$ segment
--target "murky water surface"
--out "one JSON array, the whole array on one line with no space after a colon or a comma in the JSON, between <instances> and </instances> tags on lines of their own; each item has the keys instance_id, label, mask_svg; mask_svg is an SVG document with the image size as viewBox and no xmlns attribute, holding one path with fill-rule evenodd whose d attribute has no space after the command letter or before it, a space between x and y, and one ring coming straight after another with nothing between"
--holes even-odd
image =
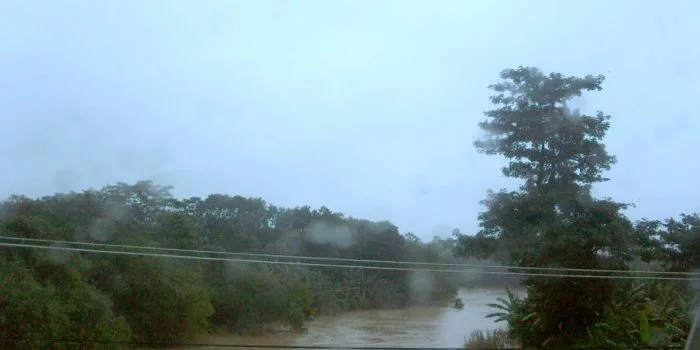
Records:
<instances>
[{"instance_id":1,"label":"murky water surface","mask_svg":"<svg viewBox=\"0 0 700 350\"><path fill-rule=\"evenodd\" d=\"M375 310L348 312L333 316L324 316L306 323L308 331L302 334L285 332L262 336L214 336L202 339L200 343L227 344L268 345L335 346L382 347L462 347L465 339L475 329L485 330L497 328L504 325L494 323L492 319L486 319L486 315L494 311L485 304L496 302L496 297L505 297L504 289L462 289L458 292L466 307L460 310L448 307L416 307L398 310ZM214 347L198 347L190 349L214 349Z\"/></svg>"}]
</instances>

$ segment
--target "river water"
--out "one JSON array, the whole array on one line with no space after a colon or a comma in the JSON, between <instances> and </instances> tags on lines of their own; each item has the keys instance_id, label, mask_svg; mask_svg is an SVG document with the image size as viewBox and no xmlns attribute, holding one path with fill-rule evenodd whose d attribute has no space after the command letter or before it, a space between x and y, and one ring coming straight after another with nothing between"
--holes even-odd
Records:
<instances>
[{"instance_id":1,"label":"river water","mask_svg":"<svg viewBox=\"0 0 700 350\"><path fill-rule=\"evenodd\" d=\"M472 331L493 329L505 326L484 317L495 310L486 305L507 294L504 289L461 289L458 294L465 304L464 308L460 310L449 307L416 307L394 310L373 310L348 312L332 316L323 316L306 323L307 333L282 332L261 336L210 336L199 343L218 344L328 346L391 347L462 347L466 339ZM214 349L214 347L203 346L189 349Z\"/></svg>"}]
</instances>

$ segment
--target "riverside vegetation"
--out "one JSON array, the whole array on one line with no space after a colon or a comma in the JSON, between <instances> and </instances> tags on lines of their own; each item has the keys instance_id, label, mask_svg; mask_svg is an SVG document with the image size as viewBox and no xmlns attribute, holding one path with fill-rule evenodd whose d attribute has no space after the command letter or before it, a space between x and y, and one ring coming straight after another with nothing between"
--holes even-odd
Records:
<instances>
[{"instance_id":1,"label":"riverside vegetation","mask_svg":"<svg viewBox=\"0 0 700 350\"><path fill-rule=\"evenodd\" d=\"M602 90L603 76L570 77L557 73L545 74L532 66L504 70L501 75L502 81L490 87L497 93L490 100L498 107L485 113L487 120L479 124L487 136L475 142L475 146L484 154L504 156L508 161L502 172L505 176L524 180L518 191L489 192L483 203L486 209L479 215L481 230L474 236L461 235L457 253L463 256L493 257L510 265L522 267L548 267L625 270L646 268L661 271L686 272L700 266L700 217L696 214L682 214L679 219L630 221L622 212L628 205L609 198L599 199L592 196L592 185L607 180L603 175L617 160L608 154L602 140L610 126L610 116L600 112L590 116L569 108L566 103L585 92ZM526 296L521 297L509 292L509 297L494 305L495 312L490 316L507 323L509 332L474 333L466 348L513 343L532 348L682 346L690 331L693 290L687 281L565 278L529 276L523 280Z\"/></svg>"},{"instance_id":2,"label":"riverside vegetation","mask_svg":"<svg viewBox=\"0 0 700 350\"><path fill-rule=\"evenodd\" d=\"M458 285L503 285L504 278L477 274L458 277L454 274L247 263L224 261L204 261L11 247L0 247L0 332L3 348L28 348L57 349L70 347L76 344L24 340L46 338L139 342L152 344L186 342L208 332L261 332L266 324L282 323L301 330L305 320L320 315L360 309L397 308L420 304L449 303L454 300ZM143 181L131 185L121 183L78 193L58 194L35 199L15 195L0 204L0 236L182 249L400 261L459 262L453 255L455 239L438 239L424 244L415 234L400 234L397 227L388 222L375 222L347 217L323 207L317 210L308 207L284 208L273 206L260 199L216 194L203 198L175 199L170 188ZM127 345L84 344L86 348L121 348ZM148 253L164 253L160 251L139 250Z\"/></svg>"}]
</instances>

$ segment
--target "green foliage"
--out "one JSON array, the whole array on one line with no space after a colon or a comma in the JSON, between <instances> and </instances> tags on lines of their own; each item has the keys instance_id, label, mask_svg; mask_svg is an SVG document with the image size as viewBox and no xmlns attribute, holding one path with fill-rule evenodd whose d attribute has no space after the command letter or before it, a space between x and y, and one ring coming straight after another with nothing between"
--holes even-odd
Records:
<instances>
[{"instance_id":1,"label":"green foliage","mask_svg":"<svg viewBox=\"0 0 700 350\"><path fill-rule=\"evenodd\" d=\"M237 264L220 265L218 277L212 281L214 310L213 322L235 331L250 330L261 326L265 323L276 321L285 321L296 329L303 327L303 321L314 314L314 297L309 286L300 279L300 275L291 271L274 270L260 266L249 266Z\"/></svg>"},{"instance_id":2,"label":"green foliage","mask_svg":"<svg viewBox=\"0 0 700 350\"><path fill-rule=\"evenodd\" d=\"M509 339L508 332L503 329L496 329L491 331L485 332L478 330L471 333L469 338L466 342L464 346L465 349L513 349L513 343L511 339Z\"/></svg>"},{"instance_id":3,"label":"green foliage","mask_svg":"<svg viewBox=\"0 0 700 350\"><path fill-rule=\"evenodd\" d=\"M601 171L608 170L616 159L608 155L601 141L609 127L609 116L600 112L595 116L582 115L576 110L571 111L567 106L568 101L586 91L600 90L604 76L566 77L558 73L544 74L534 67L520 67L516 69L506 69L501 74L502 82L489 86L497 93L491 97L491 102L500 107L485 113L488 119L478 125L489 134L486 138L476 141L475 145L480 152L493 155L502 155L511 162L502 170L505 176L528 180L527 185L553 187L572 184L588 184L605 180L601 175Z\"/></svg>"},{"instance_id":4,"label":"green foliage","mask_svg":"<svg viewBox=\"0 0 700 350\"><path fill-rule=\"evenodd\" d=\"M131 329L124 318L115 314L112 303L107 297L92 286L86 283L76 271L68 266L56 266L46 281L39 281L33 276L33 272L18 261L1 261L0 266L0 337L21 338L99 339L109 341L129 341L131 336ZM65 345L60 343L47 343L39 341L11 340L7 341L3 340L3 348L12 349L40 348L45 349L61 349ZM117 345L84 344L83 349L111 349L122 348Z\"/></svg>"},{"instance_id":5,"label":"green foliage","mask_svg":"<svg viewBox=\"0 0 700 350\"><path fill-rule=\"evenodd\" d=\"M178 342L190 340L204 332L223 329L236 332L256 330L268 323L283 322L297 330L302 329L305 320L318 314L377 307L400 307L415 303L430 303L455 294L457 285L448 275L430 276L435 286L416 297L414 277L405 272L315 267L310 268L211 261L206 262L148 257L111 255L0 247L3 258L0 263L0 335L36 337L41 336L147 342ZM437 262L444 261L437 246L407 241L393 224L347 218L324 207L314 211L310 207L282 208L271 206L261 199L214 194L204 198L174 199L169 188L144 181L131 185L121 183L79 193L60 194L36 199L14 196L0 204L0 233L7 236L173 248L386 260L425 259ZM10 348L33 347L25 343L11 343ZM61 344L37 344L39 348L61 347Z\"/></svg>"},{"instance_id":6,"label":"green foliage","mask_svg":"<svg viewBox=\"0 0 700 350\"><path fill-rule=\"evenodd\" d=\"M519 191L489 192L484 204L486 210L479 215L481 230L476 236L459 236L456 253L464 256L493 257L501 261L523 267L557 267L587 269L626 269L637 253L645 261L657 260L674 263L676 268L683 270L697 264L698 248L698 216L683 216L681 221L669 220L665 222L645 221L634 225L620 212L628 206L609 199L596 199L591 194L592 184L608 180L601 174L615 164L615 158L608 154L602 141L609 127L610 116L598 112L596 116L584 115L567 107L567 101L587 91L600 90L604 76L566 77L556 73L545 75L535 68L521 67L502 71L502 82L490 86L496 93L490 100L498 107L485 113L488 119L479 125L488 135L474 143L480 152L491 155L503 155L509 162L502 172L505 176L524 179ZM622 347L656 341L653 334L659 319L651 317L662 311L666 324L673 324L661 333L674 339L680 337L675 316L658 308L646 314L630 311L632 296L625 296L626 284L612 280L594 280L571 278L529 277L523 280L527 295L523 300L513 296L494 306L502 311L492 315L508 322L510 335L526 346L560 348L579 344ZM662 294L649 296L653 303L659 303ZM663 344L674 342L668 339Z\"/></svg>"},{"instance_id":7,"label":"green foliage","mask_svg":"<svg viewBox=\"0 0 700 350\"><path fill-rule=\"evenodd\" d=\"M527 303L521 298L510 290L506 289L508 299L498 297L498 303L487 304L491 307L498 310L486 316L488 318L494 318L494 322L506 322L508 326L508 336L510 340L518 340L524 343L532 342L531 338L537 328L541 326L541 321L537 313L532 307L532 305Z\"/></svg>"},{"instance_id":8,"label":"green foliage","mask_svg":"<svg viewBox=\"0 0 700 350\"><path fill-rule=\"evenodd\" d=\"M681 272L700 267L700 216L696 214L681 214L680 219L669 218L663 221L655 220L642 220L635 225L635 232L639 253L645 261L661 261L667 270Z\"/></svg>"},{"instance_id":9,"label":"green foliage","mask_svg":"<svg viewBox=\"0 0 700 350\"><path fill-rule=\"evenodd\" d=\"M140 341L149 342L178 342L186 340L207 330L209 325L208 321L213 312L209 295L197 270L178 261L165 261L155 258L134 257L125 261L123 279L127 288L117 291L113 295L119 310L126 315L134 331L135 338Z\"/></svg>"},{"instance_id":10,"label":"green foliage","mask_svg":"<svg viewBox=\"0 0 700 350\"><path fill-rule=\"evenodd\" d=\"M690 316L688 312L690 308L689 295L684 288L677 283L643 282L634 282L619 290L615 298L605 308L603 312L603 320L590 327L588 331L588 337L582 342L582 346L594 347L611 346L615 347L652 346L662 347L683 346L690 329Z\"/></svg>"}]
</instances>

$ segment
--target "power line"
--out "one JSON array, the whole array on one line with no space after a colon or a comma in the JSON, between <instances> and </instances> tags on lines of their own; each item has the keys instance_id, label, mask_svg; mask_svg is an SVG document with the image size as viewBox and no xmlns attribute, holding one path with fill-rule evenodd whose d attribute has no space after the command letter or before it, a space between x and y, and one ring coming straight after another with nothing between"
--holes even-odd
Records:
<instances>
[{"instance_id":1,"label":"power line","mask_svg":"<svg viewBox=\"0 0 700 350\"><path fill-rule=\"evenodd\" d=\"M182 255L150 253L122 251L116 251L96 249L53 246L47 246L16 243L8 243L0 242L0 246L39 249L71 251L136 256L184 259L196 260L223 261L246 263L319 267L348 268L379 270L426 272L465 273L474 273L475 271L461 270L435 269L399 267L382 266L360 265L347 265L324 263L314 263L294 261L276 261L202 256ZM655 280L698 281L700 281L700 278L668 277L644 276L614 276L571 274L541 273L511 272L503 271L477 271L478 273L500 275L530 276L551 277L580 278L605 279L632 279Z\"/></svg>"},{"instance_id":2,"label":"power line","mask_svg":"<svg viewBox=\"0 0 700 350\"><path fill-rule=\"evenodd\" d=\"M600 273L633 274L675 275L684 276L700 276L700 272L682 272L634 270L594 269L572 268L542 267L527 267L495 265L466 264L446 263L418 262L387 260L361 259L305 256L238 252L186 249L141 246L117 244L96 243L43 239L6 236L0 236L0 239L48 243L96 246L118 248L137 249L161 251L181 252L207 254L260 257L282 259L320 260L325 261L334 261L353 262L386 264L409 265L438 266L445 266L478 269L490 268L495 269L512 269L542 271L548 271Z\"/></svg>"}]
</instances>

